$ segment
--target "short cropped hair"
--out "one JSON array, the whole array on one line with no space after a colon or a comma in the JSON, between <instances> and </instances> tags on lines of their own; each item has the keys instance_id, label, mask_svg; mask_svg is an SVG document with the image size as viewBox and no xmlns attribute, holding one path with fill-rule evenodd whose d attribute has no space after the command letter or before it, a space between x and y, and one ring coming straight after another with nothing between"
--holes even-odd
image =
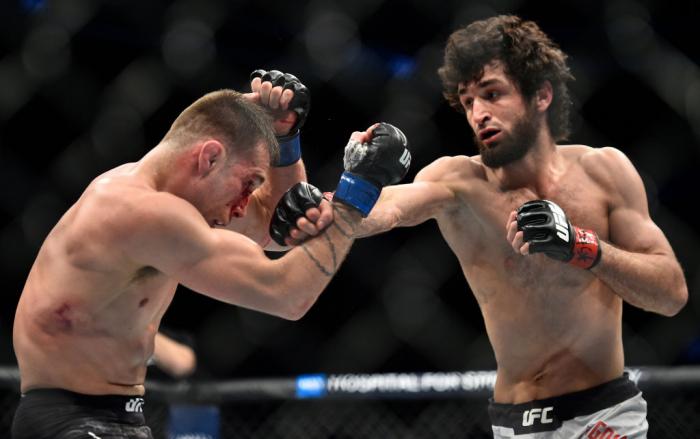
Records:
<instances>
[{"instance_id":1,"label":"short cropped hair","mask_svg":"<svg viewBox=\"0 0 700 439\"><path fill-rule=\"evenodd\" d=\"M250 151L262 140L267 146L271 162L275 162L279 156L279 148L272 125L272 120L265 110L258 105L244 98L242 94L233 90L224 89L208 93L198 99L188 107L177 117L164 137L163 142L172 143L176 146L185 146L205 137L209 137L219 140L233 156Z\"/></svg>"},{"instance_id":2,"label":"short cropped hair","mask_svg":"<svg viewBox=\"0 0 700 439\"><path fill-rule=\"evenodd\" d=\"M505 73L515 84L525 99L530 101L546 80L551 83L553 90L553 99L547 113L548 126L554 141L565 140L570 133L570 116L572 105L567 83L574 79L566 62L567 56L533 21L527 21L513 15L501 15L472 23L452 33L446 44L443 64L438 71L443 87L443 95L451 106L460 112L464 111L459 101L458 90L459 83L477 81L483 76L485 66L495 61L500 61L504 67Z\"/></svg>"}]
</instances>

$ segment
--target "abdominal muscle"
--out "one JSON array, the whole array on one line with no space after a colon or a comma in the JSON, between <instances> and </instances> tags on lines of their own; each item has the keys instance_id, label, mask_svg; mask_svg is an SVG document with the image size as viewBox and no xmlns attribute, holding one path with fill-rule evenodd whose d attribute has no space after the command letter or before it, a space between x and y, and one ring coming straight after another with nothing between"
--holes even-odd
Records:
<instances>
[{"instance_id":1,"label":"abdominal muscle","mask_svg":"<svg viewBox=\"0 0 700 439\"><path fill-rule=\"evenodd\" d=\"M573 282L567 285L559 280L552 280L549 285L546 278L534 286L525 287L502 273L499 280L490 279L488 288L491 293L486 301L480 293L480 279L472 278L471 284L482 309L488 335L495 352L498 368L494 397L496 402L514 404L561 395L593 387L621 376L624 363L621 336L621 300L596 278L582 283Z\"/></svg>"},{"instance_id":2,"label":"abdominal muscle","mask_svg":"<svg viewBox=\"0 0 700 439\"><path fill-rule=\"evenodd\" d=\"M152 354L156 325L148 325L139 331L139 335L126 337L103 328L98 328L86 322L70 331L57 331L47 325L34 315L18 309L15 326L14 342L21 373L21 386L23 392L36 388L59 388L85 394L99 395L103 394L140 395L144 393L144 383L146 371L146 361Z\"/></svg>"},{"instance_id":3,"label":"abdominal muscle","mask_svg":"<svg viewBox=\"0 0 700 439\"><path fill-rule=\"evenodd\" d=\"M173 295L176 285L158 275L135 285L108 300L95 292L97 288L86 288L82 285L73 289L45 288L52 283L43 282L40 269L34 268L31 273L17 309L13 334L15 350L20 370L22 391L38 388L60 388L80 393L97 395L102 394L143 395L147 361L153 353L155 335L162 316Z\"/></svg>"}]
</instances>

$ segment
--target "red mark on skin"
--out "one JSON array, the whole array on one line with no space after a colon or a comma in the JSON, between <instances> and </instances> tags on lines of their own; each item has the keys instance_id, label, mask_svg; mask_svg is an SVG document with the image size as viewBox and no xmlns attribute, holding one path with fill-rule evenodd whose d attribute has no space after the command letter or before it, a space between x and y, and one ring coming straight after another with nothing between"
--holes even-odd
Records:
<instances>
[{"instance_id":1,"label":"red mark on skin","mask_svg":"<svg viewBox=\"0 0 700 439\"><path fill-rule=\"evenodd\" d=\"M232 203L231 211L231 216L237 218L242 217L246 207L249 201L249 198L252 193L251 188L246 188L242 194L240 200Z\"/></svg>"},{"instance_id":2,"label":"red mark on skin","mask_svg":"<svg viewBox=\"0 0 700 439\"><path fill-rule=\"evenodd\" d=\"M514 268L515 266L515 259L513 256L509 256L505 258L503 264L505 270L510 270Z\"/></svg>"},{"instance_id":3,"label":"red mark on skin","mask_svg":"<svg viewBox=\"0 0 700 439\"><path fill-rule=\"evenodd\" d=\"M143 307L144 306L148 303L149 299L147 298L142 299L139 303L139 307Z\"/></svg>"},{"instance_id":4,"label":"red mark on skin","mask_svg":"<svg viewBox=\"0 0 700 439\"><path fill-rule=\"evenodd\" d=\"M62 304L54 313L59 329L64 330L70 330L72 327L72 320L66 315L70 312L71 308L67 303Z\"/></svg>"}]
</instances>

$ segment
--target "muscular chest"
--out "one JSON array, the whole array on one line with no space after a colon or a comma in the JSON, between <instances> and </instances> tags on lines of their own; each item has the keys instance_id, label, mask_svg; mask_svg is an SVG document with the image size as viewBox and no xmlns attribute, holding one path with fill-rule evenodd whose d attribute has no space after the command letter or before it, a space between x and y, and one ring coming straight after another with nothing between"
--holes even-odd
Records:
<instances>
[{"instance_id":1,"label":"muscular chest","mask_svg":"<svg viewBox=\"0 0 700 439\"><path fill-rule=\"evenodd\" d=\"M584 176L580 175L570 181L562 181L547 193L538 193L527 188L504 191L486 182L466 195L463 207L441 221L441 228L449 244L460 260L463 269L477 297L481 294L485 297L492 294L509 290L530 291L544 296L548 288L573 290L590 281L586 273L540 255L521 256L515 253L507 239L506 224L510 214L528 200L547 199L558 204L563 209L571 223L577 226L595 230L601 239L608 239L608 199L606 194Z\"/></svg>"},{"instance_id":2,"label":"muscular chest","mask_svg":"<svg viewBox=\"0 0 700 439\"><path fill-rule=\"evenodd\" d=\"M506 223L511 212L516 210L526 202L538 199L546 199L554 202L562 208L570 222L576 226L595 230L601 239L608 239L608 196L593 182L581 172L575 179L563 179L546 192L539 192L526 188L511 190L500 190L495 186L484 185L483 190L471 194L471 200L470 207L476 221L484 236L494 237L499 235L505 239L506 229Z\"/></svg>"}]
</instances>

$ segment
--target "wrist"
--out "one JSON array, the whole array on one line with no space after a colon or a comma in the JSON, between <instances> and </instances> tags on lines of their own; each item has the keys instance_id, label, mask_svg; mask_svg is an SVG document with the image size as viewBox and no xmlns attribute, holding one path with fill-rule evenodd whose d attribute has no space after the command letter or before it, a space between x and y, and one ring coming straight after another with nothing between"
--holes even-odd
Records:
<instances>
[{"instance_id":1,"label":"wrist","mask_svg":"<svg viewBox=\"0 0 700 439\"><path fill-rule=\"evenodd\" d=\"M334 195L333 201L342 203L359 211L362 217L366 217L376 203L382 190L366 179L358 175L346 171L342 174Z\"/></svg>"},{"instance_id":2,"label":"wrist","mask_svg":"<svg viewBox=\"0 0 700 439\"><path fill-rule=\"evenodd\" d=\"M279 145L279 159L272 165L276 167L282 167L289 166L299 161L301 157L300 132L298 129L293 132L283 136L278 136L277 138Z\"/></svg>"},{"instance_id":3,"label":"wrist","mask_svg":"<svg viewBox=\"0 0 700 439\"><path fill-rule=\"evenodd\" d=\"M592 230L582 229L572 225L574 236L574 241L572 251L572 257L568 263L584 269L591 269L597 265L601 258L601 248L599 239L596 233Z\"/></svg>"},{"instance_id":4,"label":"wrist","mask_svg":"<svg viewBox=\"0 0 700 439\"><path fill-rule=\"evenodd\" d=\"M361 212L357 209L351 206L338 201L334 201L333 203L333 207L337 212L335 213L340 213L346 221L354 222L359 222L363 219Z\"/></svg>"}]
</instances>

